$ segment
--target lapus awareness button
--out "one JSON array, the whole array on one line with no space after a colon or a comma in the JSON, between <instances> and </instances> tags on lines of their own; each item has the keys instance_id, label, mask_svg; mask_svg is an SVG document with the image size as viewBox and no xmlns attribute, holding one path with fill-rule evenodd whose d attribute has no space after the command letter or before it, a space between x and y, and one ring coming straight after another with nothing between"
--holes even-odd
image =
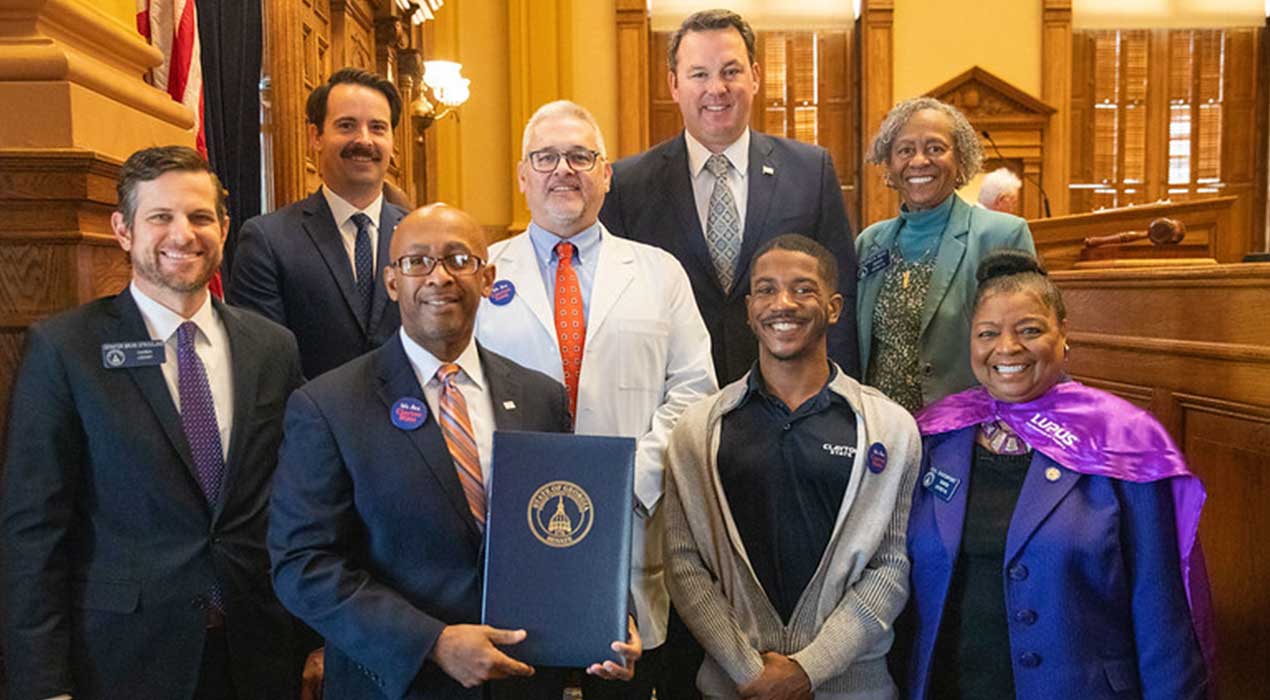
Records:
<instances>
[{"instance_id":1,"label":"lapus awareness button","mask_svg":"<svg viewBox=\"0 0 1270 700\"><path fill-rule=\"evenodd\" d=\"M496 281L493 285L489 298L491 303L498 306L502 306L506 305L512 301L515 295L515 287L514 283L506 279Z\"/></svg>"},{"instance_id":2,"label":"lapus awareness button","mask_svg":"<svg viewBox=\"0 0 1270 700\"><path fill-rule=\"evenodd\" d=\"M421 427L427 418L428 410L426 405L422 400L412 397L403 397L395 402L390 410L390 417L392 424L402 430L411 431Z\"/></svg>"},{"instance_id":3,"label":"lapus awareness button","mask_svg":"<svg viewBox=\"0 0 1270 700\"><path fill-rule=\"evenodd\" d=\"M869 448L866 461L869 471L875 474L880 474L886 468L888 459L887 451L884 445L879 442L875 442Z\"/></svg>"}]
</instances>

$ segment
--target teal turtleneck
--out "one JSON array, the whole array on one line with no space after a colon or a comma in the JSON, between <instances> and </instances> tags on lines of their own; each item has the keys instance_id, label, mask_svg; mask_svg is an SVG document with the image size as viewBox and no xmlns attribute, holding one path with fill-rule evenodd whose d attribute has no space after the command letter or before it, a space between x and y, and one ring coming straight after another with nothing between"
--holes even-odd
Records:
<instances>
[{"instance_id":1,"label":"teal turtleneck","mask_svg":"<svg viewBox=\"0 0 1270 700\"><path fill-rule=\"evenodd\" d=\"M929 251L932 256L937 250L938 242L942 233L946 226L953 207L953 198L958 196L953 192L940 204L931 208L920 210L910 210L903 204L900 209L901 227L898 234L897 240L900 251L905 261L918 262Z\"/></svg>"}]
</instances>

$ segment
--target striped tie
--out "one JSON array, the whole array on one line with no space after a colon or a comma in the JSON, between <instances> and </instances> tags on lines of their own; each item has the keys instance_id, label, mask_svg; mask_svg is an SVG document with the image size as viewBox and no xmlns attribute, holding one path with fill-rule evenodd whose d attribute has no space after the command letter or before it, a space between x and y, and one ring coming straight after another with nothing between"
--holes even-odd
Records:
<instances>
[{"instance_id":1,"label":"striped tie","mask_svg":"<svg viewBox=\"0 0 1270 700\"><path fill-rule=\"evenodd\" d=\"M460 368L455 363L445 363L437 370L436 377L441 384L439 407L441 430L450 453L471 512L482 531L485 524L486 499L478 451L464 397L454 382Z\"/></svg>"}]
</instances>

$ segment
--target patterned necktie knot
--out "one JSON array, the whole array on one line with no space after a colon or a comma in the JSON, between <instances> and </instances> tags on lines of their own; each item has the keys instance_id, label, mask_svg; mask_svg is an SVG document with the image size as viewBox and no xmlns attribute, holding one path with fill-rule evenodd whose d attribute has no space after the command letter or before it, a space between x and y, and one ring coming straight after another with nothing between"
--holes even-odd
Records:
<instances>
[{"instance_id":1,"label":"patterned necktie knot","mask_svg":"<svg viewBox=\"0 0 1270 700\"><path fill-rule=\"evenodd\" d=\"M194 321L185 321L178 326L177 331L178 351L193 349L196 336L199 329L197 325Z\"/></svg>"},{"instance_id":2,"label":"patterned necktie knot","mask_svg":"<svg viewBox=\"0 0 1270 700\"><path fill-rule=\"evenodd\" d=\"M363 212L357 212L350 218L357 227L358 232L366 231L369 232L369 227L371 223L371 218Z\"/></svg>"},{"instance_id":3,"label":"patterned necktie knot","mask_svg":"<svg viewBox=\"0 0 1270 700\"><path fill-rule=\"evenodd\" d=\"M716 179L725 178L730 167L730 162L724 154L712 154L705 163L706 167Z\"/></svg>"},{"instance_id":4,"label":"patterned necktie knot","mask_svg":"<svg viewBox=\"0 0 1270 700\"><path fill-rule=\"evenodd\" d=\"M436 372L436 377L440 383L445 384L449 386L453 386L454 378L461 369L456 363L443 363Z\"/></svg>"},{"instance_id":5,"label":"patterned necktie knot","mask_svg":"<svg viewBox=\"0 0 1270 700\"><path fill-rule=\"evenodd\" d=\"M575 252L575 248L573 244L568 242L562 241L556 245L554 249L557 255L559 264L565 265L566 264L571 265Z\"/></svg>"}]
</instances>

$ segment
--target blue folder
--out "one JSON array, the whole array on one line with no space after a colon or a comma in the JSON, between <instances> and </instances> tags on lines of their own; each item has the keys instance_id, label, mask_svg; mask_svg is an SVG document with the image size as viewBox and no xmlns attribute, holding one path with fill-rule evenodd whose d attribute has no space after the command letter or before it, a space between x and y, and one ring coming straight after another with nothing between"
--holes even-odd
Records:
<instances>
[{"instance_id":1,"label":"blue folder","mask_svg":"<svg viewBox=\"0 0 1270 700\"><path fill-rule=\"evenodd\" d=\"M531 665L582 667L607 659L622 660L609 646L615 640L626 640L627 632L633 517L634 439L549 433L495 431L485 544L485 565L482 620L485 624L504 629L526 629L526 640L505 650L509 655Z\"/></svg>"}]
</instances>

